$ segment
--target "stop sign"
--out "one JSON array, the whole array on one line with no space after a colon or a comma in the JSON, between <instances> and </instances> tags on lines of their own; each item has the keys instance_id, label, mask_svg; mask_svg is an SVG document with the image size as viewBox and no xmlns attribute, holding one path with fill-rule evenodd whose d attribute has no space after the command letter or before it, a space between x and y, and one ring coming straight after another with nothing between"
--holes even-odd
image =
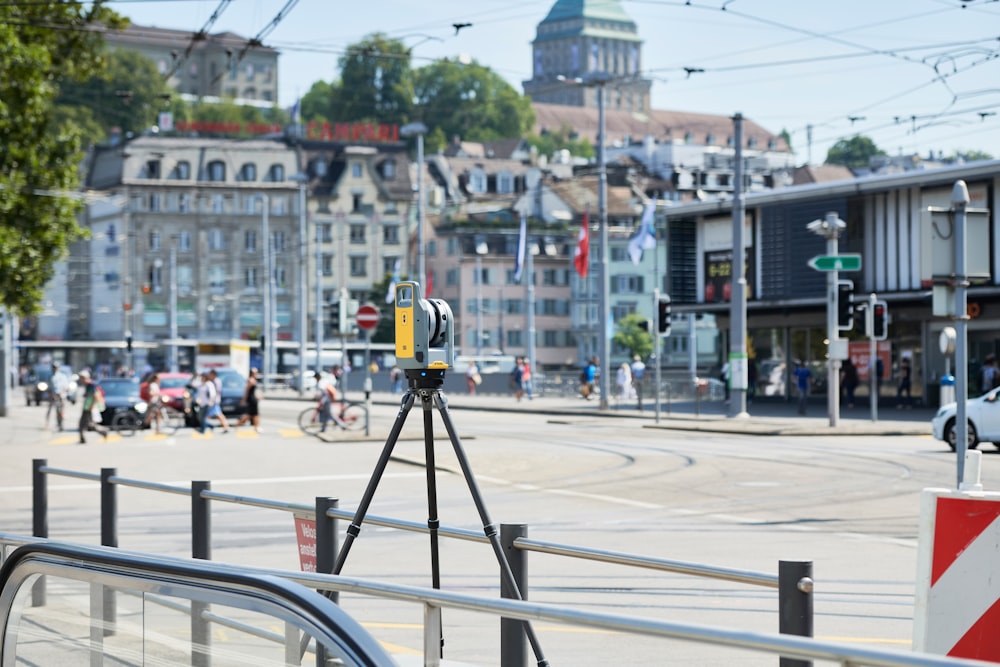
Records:
<instances>
[{"instance_id":1,"label":"stop sign","mask_svg":"<svg viewBox=\"0 0 1000 667\"><path fill-rule=\"evenodd\" d=\"M362 330L371 330L375 328L379 322L380 312L373 304L364 304L359 307L355 316L357 324Z\"/></svg>"}]
</instances>

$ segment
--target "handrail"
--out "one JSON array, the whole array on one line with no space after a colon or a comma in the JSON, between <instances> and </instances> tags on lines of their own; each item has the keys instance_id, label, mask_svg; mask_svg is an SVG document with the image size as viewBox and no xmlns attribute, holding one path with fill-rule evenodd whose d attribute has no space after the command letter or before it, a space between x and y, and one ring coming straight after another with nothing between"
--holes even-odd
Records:
<instances>
[{"instance_id":1,"label":"handrail","mask_svg":"<svg viewBox=\"0 0 1000 667\"><path fill-rule=\"evenodd\" d=\"M147 572L176 571L191 575L193 570L204 570L200 573L205 580L226 582L240 577L269 582L285 579L317 589L352 593L440 607L487 613L520 620L552 622L653 637L708 643L716 646L770 653L796 659L833 661L845 667L989 667L995 663L886 649L785 635L711 627L698 624L650 619L620 614L613 614L527 601L489 598L406 585L377 582L348 576L298 572L173 558L165 556L103 548L40 542L32 547L20 547L42 553L60 554L68 560L87 558L104 565L121 563L137 570ZM21 536L0 534L0 547L30 539ZM8 562L0 571L0 583L3 573L11 569Z\"/></svg>"}]
</instances>

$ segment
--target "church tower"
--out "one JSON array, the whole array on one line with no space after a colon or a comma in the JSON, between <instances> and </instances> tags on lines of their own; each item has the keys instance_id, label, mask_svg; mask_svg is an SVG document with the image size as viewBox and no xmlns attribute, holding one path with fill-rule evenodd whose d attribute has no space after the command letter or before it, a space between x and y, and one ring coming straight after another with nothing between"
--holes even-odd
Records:
<instances>
[{"instance_id":1,"label":"church tower","mask_svg":"<svg viewBox=\"0 0 1000 667\"><path fill-rule=\"evenodd\" d=\"M606 86L605 108L641 112L649 112L651 81L642 77L641 40L638 36L636 24L627 16L619 0L557 0L545 19L538 25L533 47L533 78L523 82L524 93L536 102L595 108L597 104L597 88L574 85L558 78L585 80L598 73L612 77L612 82Z\"/></svg>"}]
</instances>

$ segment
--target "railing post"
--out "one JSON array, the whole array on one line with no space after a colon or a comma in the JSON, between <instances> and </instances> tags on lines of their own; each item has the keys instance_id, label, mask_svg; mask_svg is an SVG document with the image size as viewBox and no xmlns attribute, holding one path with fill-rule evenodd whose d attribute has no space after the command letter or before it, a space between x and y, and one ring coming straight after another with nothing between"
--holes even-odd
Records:
<instances>
[{"instance_id":1,"label":"railing post","mask_svg":"<svg viewBox=\"0 0 1000 667\"><path fill-rule=\"evenodd\" d=\"M117 493L116 485L109 480L117 474L115 468L102 468L100 474L101 520L101 546L118 548ZM106 587L102 595L104 636L110 636L114 634L114 626L117 620L116 607L116 595L112 588Z\"/></svg>"},{"instance_id":2,"label":"railing post","mask_svg":"<svg viewBox=\"0 0 1000 667\"><path fill-rule=\"evenodd\" d=\"M514 581L521 595L521 599L527 599L528 577L526 552L516 548L514 543L517 538L527 536L527 524L500 524L500 543L513 575ZM525 667L527 663L527 640L523 621L513 619L501 618L500 624L501 642L501 667ZM509 599L518 599L505 579L501 577L501 597Z\"/></svg>"},{"instance_id":3,"label":"railing post","mask_svg":"<svg viewBox=\"0 0 1000 667\"><path fill-rule=\"evenodd\" d=\"M336 519L328 515L327 509L338 507L338 499L326 497L315 497L316 553L316 573L333 573L337 549L337 540ZM327 655L324 647L317 642L316 651L316 666L321 667L327 664ZM328 593L331 600L339 604L339 592L333 591Z\"/></svg>"},{"instance_id":4,"label":"railing post","mask_svg":"<svg viewBox=\"0 0 1000 667\"><path fill-rule=\"evenodd\" d=\"M47 465L47 459L33 459L32 466L33 501L32 511L33 537L48 538L47 511L48 507L47 486L47 476L41 469ZM32 586L31 603L32 607L37 607L46 605L45 584L45 576L40 576Z\"/></svg>"},{"instance_id":5,"label":"railing post","mask_svg":"<svg viewBox=\"0 0 1000 667\"><path fill-rule=\"evenodd\" d=\"M807 637L813 637L813 594L812 561L779 561L779 633ZM812 661L780 657L779 667L812 667Z\"/></svg>"},{"instance_id":6,"label":"railing post","mask_svg":"<svg viewBox=\"0 0 1000 667\"><path fill-rule=\"evenodd\" d=\"M211 545L209 500L202 497L202 492L210 490L210 481L191 481L192 541L192 558L210 560ZM203 615L208 611L208 604L200 601L191 601L191 667L209 667L211 660L211 640L208 622Z\"/></svg>"}]
</instances>

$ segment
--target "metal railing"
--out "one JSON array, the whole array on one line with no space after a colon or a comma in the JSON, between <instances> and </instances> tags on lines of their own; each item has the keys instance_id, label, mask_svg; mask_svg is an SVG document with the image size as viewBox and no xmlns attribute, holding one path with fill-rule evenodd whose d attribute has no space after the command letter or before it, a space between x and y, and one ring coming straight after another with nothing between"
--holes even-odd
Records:
<instances>
[{"instance_id":1,"label":"metal railing","mask_svg":"<svg viewBox=\"0 0 1000 667\"><path fill-rule=\"evenodd\" d=\"M394 587L338 577L324 579L322 575L261 569L324 590L386 595L437 607L448 606L495 613L506 619L547 620L668 637L714 642L718 644L773 652L782 656L781 667L806 667L810 658L834 659L844 665L879 665L894 666L975 664L947 659L871 650L794 638L811 636L813 624L813 598L812 563L780 561L778 575L582 547L529 539L526 525L501 525L501 542L513 556L508 558L520 591L527 597L526 565L517 554L521 552L534 552L722 580L778 589L780 638L737 631L700 628L689 625L569 610L554 611L550 605L535 605L519 601L487 601L462 595ZM119 477L114 469L104 467L99 475L49 467L44 459L33 460L33 531L35 538L48 538L48 511L47 476L62 476L99 482L101 498L101 545L118 547L116 486L124 486L191 497L191 553L194 558L209 560L211 556L210 500L314 516L316 524L316 560L318 573L332 572L337 550L337 519L353 520L355 513L339 509L335 499L319 497L313 506L212 491L209 481L192 481L190 488ZM526 655L522 623L501 623L501 666L508 667L526 665ZM365 516L365 523L419 533L430 533L426 524L370 515ZM439 526L436 532L444 537L488 543L486 535L475 531ZM44 591L34 591L33 604L44 604ZM506 606L515 602L523 606Z\"/></svg>"}]
</instances>

